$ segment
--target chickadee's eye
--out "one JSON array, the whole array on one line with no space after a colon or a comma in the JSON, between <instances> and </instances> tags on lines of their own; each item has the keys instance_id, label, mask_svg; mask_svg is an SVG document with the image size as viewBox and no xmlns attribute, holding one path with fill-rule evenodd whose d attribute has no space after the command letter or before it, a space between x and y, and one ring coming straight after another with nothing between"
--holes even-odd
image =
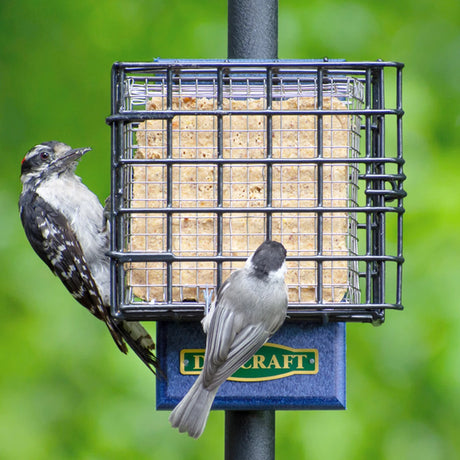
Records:
<instances>
[{"instance_id":1,"label":"chickadee's eye","mask_svg":"<svg viewBox=\"0 0 460 460\"><path fill-rule=\"evenodd\" d=\"M44 160L48 159L49 155L49 152L45 151L43 151L40 153L40 157L43 161Z\"/></svg>"}]
</instances>

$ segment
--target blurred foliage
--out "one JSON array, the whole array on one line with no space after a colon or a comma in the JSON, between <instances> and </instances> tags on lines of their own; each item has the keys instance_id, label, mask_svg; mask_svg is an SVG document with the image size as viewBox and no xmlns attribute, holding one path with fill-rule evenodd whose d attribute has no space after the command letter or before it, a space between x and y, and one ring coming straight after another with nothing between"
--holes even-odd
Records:
<instances>
[{"instance_id":1,"label":"blurred foliage","mask_svg":"<svg viewBox=\"0 0 460 460\"><path fill-rule=\"evenodd\" d=\"M80 164L78 172L103 201L108 192L110 128L104 122L110 111L110 71L113 61L149 60L158 56L165 58L221 58L226 56L226 2L213 0L102 0L58 1L17 0L0 2L0 82L1 86L0 141L3 165L0 169L1 261L0 298L2 320L0 324L0 459L203 459L223 455L223 413L212 412L204 436L196 442L170 428L167 413L154 411L154 380L132 355L125 357L116 350L104 326L79 307L29 247L18 219L19 163L26 151L41 140L59 139L73 146L93 146L93 151ZM460 146L459 85L460 3L449 0L321 1L284 0L280 2L279 54L280 58L344 58L348 60L392 60L404 62L404 139L408 194L405 221L405 243L404 312L389 312L385 326L348 325L348 410L343 412L277 412L277 458L342 459L452 459L460 457L460 365L460 312L458 296L452 288L458 281L460 208L459 204Z\"/></svg>"}]
</instances>

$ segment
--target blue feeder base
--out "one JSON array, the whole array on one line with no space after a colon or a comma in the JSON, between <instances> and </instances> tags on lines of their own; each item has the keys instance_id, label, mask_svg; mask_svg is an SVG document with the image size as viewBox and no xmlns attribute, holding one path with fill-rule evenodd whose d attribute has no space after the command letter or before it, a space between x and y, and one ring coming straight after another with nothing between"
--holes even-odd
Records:
<instances>
[{"instance_id":1,"label":"blue feeder base","mask_svg":"<svg viewBox=\"0 0 460 460\"><path fill-rule=\"evenodd\" d=\"M219 389L212 408L223 410L285 410L346 409L346 387L345 374L346 356L345 323L333 323L326 325L319 325L304 323L285 323L281 329L270 339L269 344L281 345L280 349L313 350L318 350L314 360L309 358L310 363L315 363L309 373L293 374L272 380L252 381L226 381ZM158 377L157 382L157 410L171 410L177 405L196 379L196 375L184 375L184 354L181 360L181 351L205 349L206 338L199 322L157 322L157 354L165 377ZM279 367L289 364L294 364L294 370L301 362L300 358L294 357L297 351L292 351L291 358L279 357L272 361L268 358L261 358L255 361L256 367L262 368ZM195 362L202 362L201 358L196 358Z\"/></svg>"}]
</instances>

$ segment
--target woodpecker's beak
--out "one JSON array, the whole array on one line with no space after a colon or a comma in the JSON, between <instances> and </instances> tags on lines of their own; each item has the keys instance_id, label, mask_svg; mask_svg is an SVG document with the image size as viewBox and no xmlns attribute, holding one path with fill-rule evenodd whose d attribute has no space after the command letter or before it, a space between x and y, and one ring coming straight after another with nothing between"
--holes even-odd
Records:
<instances>
[{"instance_id":1,"label":"woodpecker's beak","mask_svg":"<svg viewBox=\"0 0 460 460\"><path fill-rule=\"evenodd\" d=\"M74 161L78 161L84 154L91 150L91 148L87 147L89 148L79 148L68 151L58 160L61 162L70 163Z\"/></svg>"},{"instance_id":2,"label":"woodpecker's beak","mask_svg":"<svg viewBox=\"0 0 460 460\"><path fill-rule=\"evenodd\" d=\"M62 152L62 154L57 156L53 162L54 166L57 170L64 170L72 165L76 166L81 157L86 153L92 149L90 148L76 148L78 149L73 149Z\"/></svg>"}]
</instances>

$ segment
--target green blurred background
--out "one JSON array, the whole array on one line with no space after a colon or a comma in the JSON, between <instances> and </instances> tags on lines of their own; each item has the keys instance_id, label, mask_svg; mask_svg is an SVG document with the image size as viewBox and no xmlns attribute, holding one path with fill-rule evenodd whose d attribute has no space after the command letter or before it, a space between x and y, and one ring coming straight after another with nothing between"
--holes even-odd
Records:
<instances>
[{"instance_id":1,"label":"green blurred background","mask_svg":"<svg viewBox=\"0 0 460 460\"><path fill-rule=\"evenodd\" d=\"M31 249L23 233L17 211L20 161L28 148L44 140L57 139L74 146L92 146L94 151L85 158L77 171L102 200L109 194L109 157L110 129L104 122L110 110L110 71L113 61L150 60L158 56L165 58L226 58L227 3L222 0L81 0L74 2L58 0L0 1L0 101L0 172L1 260L0 297L0 459L202 459L223 457L223 412L212 412L204 436L196 442L170 428L166 412L155 412L154 380L132 353L127 358L117 351L103 324L93 319L70 296ZM348 326L348 410L341 412L277 412L277 459L460 459L460 307L455 286L459 283L459 124L460 3L451 0L323 1L281 0L279 18L279 58L344 58L348 60L395 60L404 62L404 141L407 181L405 232L404 312L389 312L385 325L379 328L361 324Z\"/></svg>"}]
</instances>

